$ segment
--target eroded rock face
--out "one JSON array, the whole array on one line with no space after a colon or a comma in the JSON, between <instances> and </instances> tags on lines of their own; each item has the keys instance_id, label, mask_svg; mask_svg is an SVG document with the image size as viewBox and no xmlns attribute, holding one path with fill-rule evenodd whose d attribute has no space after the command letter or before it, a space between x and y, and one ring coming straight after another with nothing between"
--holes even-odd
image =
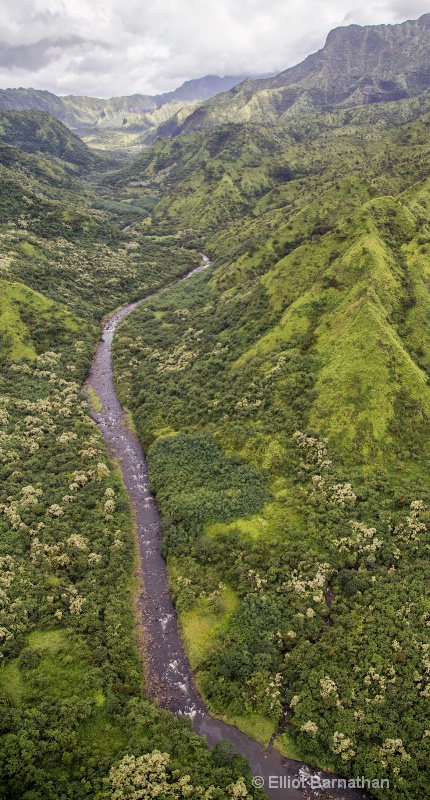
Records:
<instances>
[{"instance_id":1,"label":"eroded rock face","mask_svg":"<svg viewBox=\"0 0 430 800\"><path fill-rule=\"evenodd\" d=\"M243 120L263 123L271 120L275 121L287 113L289 117L308 112L380 102L387 102L417 96L430 87L430 69L428 63L428 44L430 24L430 13L419 18L396 25L350 26L336 28L329 33L325 46L298 65L288 69L271 78L255 81L248 80L223 95L217 96L200 107L177 127L176 133L212 127L221 119L225 122L237 122ZM168 132L172 134L171 124Z\"/></svg>"}]
</instances>

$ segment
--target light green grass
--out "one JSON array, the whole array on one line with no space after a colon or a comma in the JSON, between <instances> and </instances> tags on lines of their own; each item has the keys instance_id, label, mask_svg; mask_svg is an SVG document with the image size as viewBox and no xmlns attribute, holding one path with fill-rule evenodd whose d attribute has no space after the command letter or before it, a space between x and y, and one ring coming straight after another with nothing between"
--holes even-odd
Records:
<instances>
[{"instance_id":1,"label":"light green grass","mask_svg":"<svg viewBox=\"0 0 430 800\"><path fill-rule=\"evenodd\" d=\"M21 672L18 666L18 661L14 660L5 666L0 670L0 690L6 694L13 706L17 707L21 704L24 692L24 685Z\"/></svg>"},{"instance_id":2,"label":"light green grass","mask_svg":"<svg viewBox=\"0 0 430 800\"><path fill-rule=\"evenodd\" d=\"M276 728L276 724L264 716L255 714L256 715L225 717L221 717L226 722L233 725L267 748Z\"/></svg>"},{"instance_id":3,"label":"light green grass","mask_svg":"<svg viewBox=\"0 0 430 800\"><path fill-rule=\"evenodd\" d=\"M37 248L29 242L24 241L20 243L20 248L24 253L26 255L32 258L38 258L42 259L46 262L46 258L42 252L42 251Z\"/></svg>"},{"instance_id":4,"label":"light green grass","mask_svg":"<svg viewBox=\"0 0 430 800\"><path fill-rule=\"evenodd\" d=\"M211 538L216 538L227 534L232 531L239 532L246 539L257 541L263 538L271 540L285 535L285 523L287 518L293 528L300 526L300 518L296 511L286 502L286 498L291 499L290 494L286 488L282 487L279 491L281 502L276 501L265 505L260 513L243 518L239 518L229 523L212 523L205 526L205 535Z\"/></svg>"},{"instance_id":5,"label":"light green grass","mask_svg":"<svg viewBox=\"0 0 430 800\"><path fill-rule=\"evenodd\" d=\"M199 599L190 611L183 612L180 616L180 622L185 646L192 668L196 669L211 652L213 637L227 626L229 619L237 607L239 602L236 592L226 585L221 594L219 611L213 611L207 600Z\"/></svg>"},{"instance_id":6,"label":"light green grass","mask_svg":"<svg viewBox=\"0 0 430 800\"><path fill-rule=\"evenodd\" d=\"M306 314L307 307L312 300L317 298L317 292L307 292L297 299L287 310L282 317L279 323L272 328L266 335L261 338L234 363L236 367L242 366L250 357L266 355L279 347L280 344L286 343L292 340L295 335L306 333L309 327L309 320Z\"/></svg>"},{"instance_id":7,"label":"light green grass","mask_svg":"<svg viewBox=\"0 0 430 800\"><path fill-rule=\"evenodd\" d=\"M19 284L5 281L0 281L0 332L8 338L10 346L10 357L15 360L19 360L23 358L35 359L37 354L30 336L29 330L21 318L17 301L21 300L25 300L34 293L36 300L36 307L42 304L47 308L51 307L53 303L44 300L41 295L32 292Z\"/></svg>"},{"instance_id":8,"label":"light green grass","mask_svg":"<svg viewBox=\"0 0 430 800\"><path fill-rule=\"evenodd\" d=\"M282 756L293 760L300 761L302 760L298 749L295 743L291 737L288 733L285 733L275 738L273 743L276 750L280 752Z\"/></svg>"},{"instance_id":9,"label":"light green grass","mask_svg":"<svg viewBox=\"0 0 430 800\"><path fill-rule=\"evenodd\" d=\"M102 689L98 689L96 692L94 697L95 701L97 707L102 707L106 699L104 694L103 693Z\"/></svg>"},{"instance_id":10,"label":"light green grass","mask_svg":"<svg viewBox=\"0 0 430 800\"><path fill-rule=\"evenodd\" d=\"M28 638L28 646L33 649L50 651L50 653L56 653L61 648L67 645L67 637L64 630L37 631L38 630L31 632Z\"/></svg>"},{"instance_id":11,"label":"light green grass","mask_svg":"<svg viewBox=\"0 0 430 800\"><path fill-rule=\"evenodd\" d=\"M7 666L0 670L0 686L9 696L13 705L18 705L32 695L32 690L42 688L46 696L58 700L75 695L80 698L83 693L83 687L88 670L88 665L84 656L83 643L77 638L68 636L64 630L51 630L45 631L35 630L28 636L27 647L38 651L41 658L36 668L21 670L18 665L18 659L14 659ZM88 687L84 691L84 696L99 698L101 690Z\"/></svg>"},{"instance_id":12,"label":"light green grass","mask_svg":"<svg viewBox=\"0 0 430 800\"><path fill-rule=\"evenodd\" d=\"M96 414L100 414L102 410L103 406L101 401L93 387L88 384L84 386L84 390L89 397L91 406L93 410Z\"/></svg>"},{"instance_id":13,"label":"light green grass","mask_svg":"<svg viewBox=\"0 0 430 800\"><path fill-rule=\"evenodd\" d=\"M267 526L267 521L261 516L255 516L244 519L238 519L230 523L213 523L205 526L205 534L210 538L216 538L227 534L232 531L239 531L244 537L256 540L260 538L262 534L266 532Z\"/></svg>"},{"instance_id":14,"label":"light green grass","mask_svg":"<svg viewBox=\"0 0 430 800\"><path fill-rule=\"evenodd\" d=\"M126 427L134 433L137 434L137 431L133 416L131 412L127 407L123 405L123 408L125 416L125 423Z\"/></svg>"},{"instance_id":15,"label":"light green grass","mask_svg":"<svg viewBox=\"0 0 430 800\"><path fill-rule=\"evenodd\" d=\"M162 428L154 430L153 434L154 436L154 440L160 439L171 436L175 436L178 435L178 431L169 426L167 426Z\"/></svg>"},{"instance_id":16,"label":"light green grass","mask_svg":"<svg viewBox=\"0 0 430 800\"><path fill-rule=\"evenodd\" d=\"M24 358L34 360L37 355L35 344L32 340L30 331L23 319L20 312L20 306L29 307L36 317L41 320L45 317L49 319L53 316L57 319L60 312L62 322L72 333L79 329L77 320L68 312L41 294L17 282L12 281L0 280L0 332L5 338L10 358L14 360L20 360Z\"/></svg>"}]
</instances>

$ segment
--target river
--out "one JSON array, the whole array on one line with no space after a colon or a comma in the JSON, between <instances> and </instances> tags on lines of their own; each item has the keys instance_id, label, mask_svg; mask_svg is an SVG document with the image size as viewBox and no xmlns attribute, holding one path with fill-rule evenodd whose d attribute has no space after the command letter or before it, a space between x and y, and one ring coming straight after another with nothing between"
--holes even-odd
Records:
<instances>
[{"instance_id":1,"label":"river","mask_svg":"<svg viewBox=\"0 0 430 800\"><path fill-rule=\"evenodd\" d=\"M139 300L124 307L108 317L92 364L87 383L96 393L102 404L101 413L91 412L101 431L111 457L118 460L129 499L135 516L139 554L139 566L142 589L138 603L145 646L145 662L146 688L149 695L157 699L160 706L176 714L189 715L196 733L206 736L209 746L223 739L229 740L238 752L247 759L257 782L264 783L264 790L269 800L301 800L305 797L329 797L326 793L317 789L306 788L305 793L291 785L308 775L335 778L310 769L304 764L283 758L272 746L267 750L238 729L211 716L195 687L191 668L185 652L173 604L169 593L166 564L160 552L162 533L160 518L156 503L149 490L148 469L143 451L137 435L130 429L114 388L111 358L111 348L116 326L143 301ZM358 790L338 791L331 789L329 794L335 797L364 798L364 793ZM210 265L209 259L202 254L204 264L183 276L180 280L185 280Z\"/></svg>"}]
</instances>

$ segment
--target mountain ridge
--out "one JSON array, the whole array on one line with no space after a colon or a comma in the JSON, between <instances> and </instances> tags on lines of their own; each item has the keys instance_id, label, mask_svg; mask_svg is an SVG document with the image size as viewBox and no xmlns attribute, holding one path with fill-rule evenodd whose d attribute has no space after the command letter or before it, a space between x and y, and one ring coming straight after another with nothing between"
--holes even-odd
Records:
<instances>
[{"instance_id":1,"label":"mountain ridge","mask_svg":"<svg viewBox=\"0 0 430 800\"><path fill-rule=\"evenodd\" d=\"M419 18L395 25L349 26L336 28L329 32L324 47L309 56L296 66L290 67L273 77L253 81L248 79L236 87L204 103L174 130L170 128L169 135L212 127L221 122L269 122L319 110L324 111L403 99L418 96L430 87L430 70L427 59L430 14L425 14Z\"/></svg>"},{"instance_id":2,"label":"mountain ridge","mask_svg":"<svg viewBox=\"0 0 430 800\"><path fill-rule=\"evenodd\" d=\"M288 125L290 120L317 112L397 101L419 97L430 88L430 69L427 58L430 23L430 12L415 20L408 20L398 24L361 26L356 24L335 28L328 33L324 46L295 66L289 67L276 75L253 78L241 76L206 76L188 81L173 91L153 96L137 94L106 99L70 95L61 98L47 91L20 88L0 90L0 110L46 110L77 132L92 149L112 150L137 153L154 142L157 137L168 138L179 134L216 127L220 124L241 122L267 124L279 121Z\"/></svg>"},{"instance_id":3,"label":"mountain ridge","mask_svg":"<svg viewBox=\"0 0 430 800\"><path fill-rule=\"evenodd\" d=\"M46 90L20 87L0 90L0 110L33 110L48 111L70 127L80 128L97 124L105 125L114 120L116 115L122 115L120 124L125 113L143 114L152 113L167 103L178 102L193 102L210 99L215 93L228 90L245 79L246 75L221 77L207 74L201 78L188 80L176 89L168 92L151 95L137 93L130 95L116 96L106 99L81 95L68 95L60 96Z\"/></svg>"},{"instance_id":4,"label":"mountain ridge","mask_svg":"<svg viewBox=\"0 0 430 800\"><path fill-rule=\"evenodd\" d=\"M223 77L208 75L201 78L187 81L175 90L157 95L134 94L129 96L112 97L107 99L74 95L58 96L48 91L29 88L7 89L0 90L0 111L29 111L49 113L80 136L82 140L94 150L104 150L130 154L137 153L152 143L158 135L159 127L168 123L171 117L175 116L175 126L183 121L198 105L221 91L225 91L243 80L244 76L227 76Z\"/></svg>"},{"instance_id":5,"label":"mountain ridge","mask_svg":"<svg viewBox=\"0 0 430 800\"><path fill-rule=\"evenodd\" d=\"M102 157L93 151L74 133L70 129L54 116L44 111L6 111L0 110L0 142L28 153L42 155L46 158L59 159L75 169L86 170L93 167L102 162Z\"/></svg>"}]
</instances>

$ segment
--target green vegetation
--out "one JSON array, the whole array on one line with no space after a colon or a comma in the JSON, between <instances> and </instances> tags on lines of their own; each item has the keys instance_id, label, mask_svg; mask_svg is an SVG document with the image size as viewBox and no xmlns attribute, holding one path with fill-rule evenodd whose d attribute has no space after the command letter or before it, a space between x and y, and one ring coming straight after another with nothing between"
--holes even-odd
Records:
<instances>
[{"instance_id":1,"label":"green vegetation","mask_svg":"<svg viewBox=\"0 0 430 800\"><path fill-rule=\"evenodd\" d=\"M150 229L155 233L186 225L209 227L208 247L215 268L146 301L121 325L113 344L118 395L131 411L148 455L151 481L164 519L164 544L172 590L200 690L212 710L266 743L275 732L279 750L346 775L387 776L395 800L409 800L424 789L426 778L428 698L427 554L430 519L429 468L430 431L428 250L430 239L427 114L376 129L369 125L373 110L354 110L354 126L345 125L345 111L310 121L306 138L283 140L277 126L232 126L161 142L109 180L119 193L159 191ZM227 587L235 588L235 603L228 615L220 600ZM243 486L237 477L252 469Z\"/></svg>"},{"instance_id":2,"label":"green vegetation","mask_svg":"<svg viewBox=\"0 0 430 800\"><path fill-rule=\"evenodd\" d=\"M138 787L144 764L150 770L149 785L153 788L163 780L170 797L183 797L182 785L191 799L262 796L252 790L248 764L223 743L209 752L204 740L193 734L189 718L173 718L146 698L142 666L136 644L132 597L136 586L134 529L122 480L108 456L81 389L100 333L95 323L118 305L169 282L201 261L188 234L147 239L139 224L121 234L124 218L114 211L92 209L95 191L71 175L70 162L52 162L5 145L2 152L0 219L0 559L0 796L9 800L96 800L124 789L126 772ZM58 143L47 136L51 156L56 157ZM34 151L41 152L40 142L33 139ZM99 398L91 398L96 411Z\"/></svg>"},{"instance_id":3,"label":"green vegetation","mask_svg":"<svg viewBox=\"0 0 430 800\"><path fill-rule=\"evenodd\" d=\"M180 618L183 635L193 670L200 665L210 653L212 639L220 629L226 627L230 617L237 607L238 601L237 595L230 587L220 584L217 590L208 595L202 594L192 609L183 613Z\"/></svg>"},{"instance_id":4,"label":"green vegetation","mask_svg":"<svg viewBox=\"0 0 430 800\"><path fill-rule=\"evenodd\" d=\"M425 796L428 784L430 669L429 657L430 405L430 253L429 100L424 71L429 16L385 30L387 49L376 65L356 26L332 34L325 50L265 84L248 84L164 125L167 136L130 164L99 158L46 114L6 112L0 116L0 422L1 703L0 792L13 800L124 797L147 775L173 797L256 797L246 765L223 744L209 752L185 719L173 719L146 700L134 633L135 541L124 489L80 392L98 336L96 326L111 309L165 286L200 262L198 249L210 252L214 267L143 302L120 327L113 342L117 391L148 453L151 483L162 514L170 585L199 689L213 712L280 752L344 774L389 779L392 800ZM343 41L345 62L354 54L353 74L339 75L340 102L330 100L331 54ZM370 71L369 84L363 85L363 63Z\"/></svg>"},{"instance_id":5,"label":"green vegetation","mask_svg":"<svg viewBox=\"0 0 430 800\"><path fill-rule=\"evenodd\" d=\"M13 145L23 151L59 160L75 166L78 170L83 171L100 164L102 160L100 155L92 153L85 145L80 138L71 132L62 122L43 112L29 111L24 113L17 111L0 111L0 140L6 144Z\"/></svg>"}]
</instances>

